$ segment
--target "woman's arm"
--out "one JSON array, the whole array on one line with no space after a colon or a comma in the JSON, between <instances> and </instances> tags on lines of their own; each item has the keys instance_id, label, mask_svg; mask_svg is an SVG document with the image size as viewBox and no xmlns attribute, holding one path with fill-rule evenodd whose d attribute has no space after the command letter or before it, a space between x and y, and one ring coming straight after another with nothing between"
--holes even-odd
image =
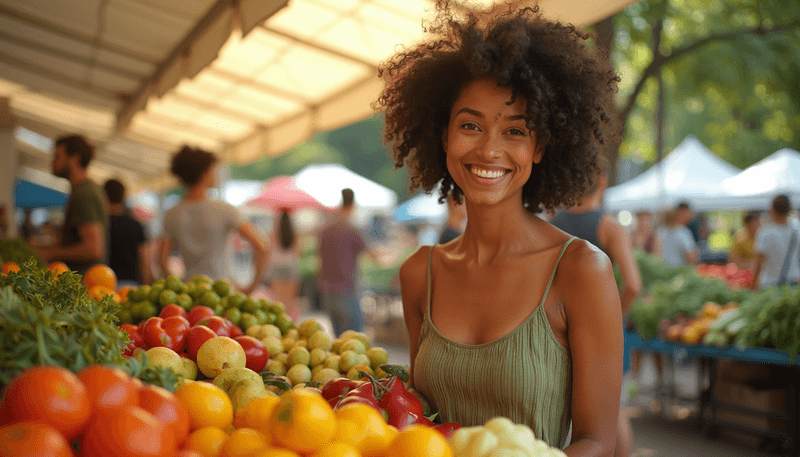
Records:
<instances>
[{"instance_id":1,"label":"woman's arm","mask_svg":"<svg viewBox=\"0 0 800 457\"><path fill-rule=\"evenodd\" d=\"M569 457L604 457L613 455L616 441L622 373L623 339L621 305L613 274L611 263L606 255L586 242L574 243L559 272L560 279L559 292L564 302L569 346L572 360L573 384L571 409L573 425L572 443L564 450Z\"/></svg>"},{"instance_id":2,"label":"woman's arm","mask_svg":"<svg viewBox=\"0 0 800 457\"><path fill-rule=\"evenodd\" d=\"M159 263L164 277L170 276L173 273L170 271L168 259L170 254L172 250L172 243L170 239L165 236L162 240L160 244L159 257Z\"/></svg>"},{"instance_id":3,"label":"woman's arm","mask_svg":"<svg viewBox=\"0 0 800 457\"><path fill-rule=\"evenodd\" d=\"M409 365L413 374L415 360L419 347L419 337L426 307L427 291L427 259L429 247L425 246L419 249L402 263L399 274L405 321L409 336L409 349L410 361ZM413 375L409 381L413 387Z\"/></svg>"},{"instance_id":4,"label":"woman's arm","mask_svg":"<svg viewBox=\"0 0 800 457\"><path fill-rule=\"evenodd\" d=\"M238 233L251 244L254 254L254 261L255 273L251 284L242 291L245 295L250 295L258 285L263 277L269 258L270 251L266 243L249 222L244 222L238 228Z\"/></svg>"}]
</instances>

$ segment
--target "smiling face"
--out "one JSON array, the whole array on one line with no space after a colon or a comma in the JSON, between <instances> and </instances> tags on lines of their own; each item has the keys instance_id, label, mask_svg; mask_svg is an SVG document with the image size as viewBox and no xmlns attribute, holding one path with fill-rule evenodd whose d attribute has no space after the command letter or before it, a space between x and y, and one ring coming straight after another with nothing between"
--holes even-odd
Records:
<instances>
[{"instance_id":1,"label":"smiling face","mask_svg":"<svg viewBox=\"0 0 800 457\"><path fill-rule=\"evenodd\" d=\"M510 106L512 92L510 88L500 87L491 79L478 79L466 85L452 107L449 124L443 136L443 145L447 155L447 167L454 180L463 191L468 201L476 204L489 205L512 199L522 205L522 188L530 176L532 164L541 162L543 148L538 148L533 134L526 126L524 115L526 103L520 96Z\"/></svg>"}]
</instances>

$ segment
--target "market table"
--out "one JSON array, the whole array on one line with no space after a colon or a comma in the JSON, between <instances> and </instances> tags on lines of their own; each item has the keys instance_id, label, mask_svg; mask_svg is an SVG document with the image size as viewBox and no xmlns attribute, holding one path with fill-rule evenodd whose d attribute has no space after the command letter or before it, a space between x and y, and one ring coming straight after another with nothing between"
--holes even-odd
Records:
<instances>
[{"instance_id":1,"label":"market table","mask_svg":"<svg viewBox=\"0 0 800 457\"><path fill-rule=\"evenodd\" d=\"M749 348L742 350L732 347L721 348L703 345L690 345L653 339L642 339L635 331L625 331L625 359L627 360L631 350L662 353L671 356L698 358L699 402L699 425L706 435L713 436L720 427L751 434L787 443L793 456L800 456L800 408L798 404L798 393L800 389L800 366L796 358L793 362L787 352L764 348ZM717 363L721 359L726 359L785 367L785 376L775 379L768 385L758 385L753 388L777 388L786 389L785 406L784 410L772 410L766 411L750 408L725 401L715 396ZM786 426L784 430L777 430L771 427L763 429L718 418L718 409L745 415L749 415L783 422ZM674 398L674 382L670 394Z\"/></svg>"}]
</instances>

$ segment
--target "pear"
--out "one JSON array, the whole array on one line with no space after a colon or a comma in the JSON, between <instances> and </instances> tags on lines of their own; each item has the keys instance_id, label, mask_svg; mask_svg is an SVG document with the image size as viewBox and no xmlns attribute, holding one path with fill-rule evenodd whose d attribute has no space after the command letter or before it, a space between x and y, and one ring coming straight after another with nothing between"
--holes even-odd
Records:
<instances>
[{"instance_id":1,"label":"pear","mask_svg":"<svg viewBox=\"0 0 800 457\"><path fill-rule=\"evenodd\" d=\"M283 343L280 339L273 336L268 336L260 340L265 346L270 356L273 357L280 353L284 352L284 347Z\"/></svg>"},{"instance_id":2,"label":"pear","mask_svg":"<svg viewBox=\"0 0 800 457\"><path fill-rule=\"evenodd\" d=\"M250 401L256 398L261 398L267 396L267 390L263 382L259 377L259 382L253 382L249 379L243 379L232 386L231 390L232 394L228 393L235 411L246 406Z\"/></svg>"},{"instance_id":3,"label":"pear","mask_svg":"<svg viewBox=\"0 0 800 457\"><path fill-rule=\"evenodd\" d=\"M313 376L313 380L318 383L319 386L324 387L325 384L330 381L342 377L338 370L328 368L324 368L319 371Z\"/></svg>"},{"instance_id":4,"label":"pear","mask_svg":"<svg viewBox=\"0 0 800 457\"><path fill-rule=\"evenodd\" d=\"M281 353L274 357L274 360L278 361L284 364L286 368L288 364L288 354L286 353Z\"/></svg>"},{"instance_id":5,"label":"pear","mask_svg":"<svg viewBox=\"0 0 800 457\"><path fill-rule=\"evenodd\" d=\"M357 359L358 355L354 351L348 350L350 351L345 351L340 354L339 369L341 372L346 373L357 364L358 360Z\"/></svg>"},{"instance_id":6,"label":"pear","mask_svg":"<svg viewBox=\"0 0 800 457\"><path fill-rule=\"evenodd\" d=\"M182 372L178 374L184 378L191 380L196 380L198 372L198 368L195 362L190 359L181 357L182 365Z\"/></svg>"},{"instance_id":7,"label":"pear","mask_svg":"<svg viewBox=\"0 0 800 457\"><path fill-rule=\"evenodd\" d=\"M321 330L316 332L308 338L308 348L312 350L318 348L322 349L326 351L330 350L332 345L332 341L326 332Z\"/></svg>"},{"instance_id":8,"label":"pear","mask_svg":"<svg viewBox=\"0 0 800 457\"><path fill-rule=\"evenodd\" d=\"M327 359L328 353L324 350L320 348L315 348L310 353L310 360L309 364L312 368L322 364Z\"/></svg>"},{"instance_id":9,"label":"pear","mask_svg":"<svg viewBox=\"0 0 800 457\"><path fill-rule=\"evenodd\" d=\"M147 365L157 367L163 367L171 369L177 374L180 375L183 371L183 363L180 356L174 351L165 347L155 347L146 351Z\"/></svg>"},{"instance_id":10,"label":"pear","mask_svg":"<svg viewBox=\"0 0 800 457\"><path fill-rule=\"evenodd\" d=\"M238 342L228 337L214 337L205 342L198 351L197 356L197 363L200 370L205 376L212 379L219 375L224 370L230 368L242 368L246 366L246 355L244 350Z\"/></svg>"},{"instance_id":11,"label":"pear","mask_svg":"<svg viewBox=\"0 0 800 457\"><path fill-rule=\"evenodd\" d=\"M374 376L374 372L369 366L365 365L358 365L347 371L346 377L353 380L359 380L363 377L358 373L360 371L365 372L373 376Z\"/></svg>"},{"instance_id":12,"label":"pear","mask_svg":"<svg viewBox=\"0 0 800 457\"><path fill-rule=\"evenodd\" d=\"M284 363L280 361L274 359L269 361L266 367L267 371L273 372L278 376L282 376L286 374L286 368Z\"/></svg>"},{"instance_id":13,"label":"pear","mask_svg":"<svg viewBox=\"0 0 800 457\"><path fill-rule=\"evenodd\" d=\"M384 348L378 347L374 347L367 350L366 354L369 359L371 368L374 370L380 367L380 366L388 363L388 352Z\"/></svg>"},{"instance_id":14,"label":"pear","mask_svg":"<svg viewBox=\"0 0 800 457\"><path fill-rule=\"evenodd\" d=\"M358 366L365 366L369 367L370 365L370 361L368 357L364 354L358 354L356 358L356 362L355 365Z\"/></svg>"},{"instance_id":15,"label":"pear","mask_svg":"<svg viewBox=\"0 0 800 457\"><path fill-rule=\"evenodd\" d=\"M249 327L248 327L245 333L248 336L255 337L253 338L260 339L267 335L261 336L260 336L263 326L259 325L253 325Z\"/></svg>"},{"instance_id":16,"label":"pear","mask_svg":"<svg viewBox=\"0 0 800 457\"><path fill-rule=\"evenodd\" d=\"M311 358L309 351L305 347L299 346L294 346L288 353L288 364L291 366L297 365L299 364L309 366Z\"/></svg>"},{"instance_id":17,"label":"pear","mask_svg":"<svg viewBox=\"0 0 800 457\"><path fill-rule=\"evenodd\" d=\"M341 346L344 342L346 340L339 339L335 339L332 343L331 347L331 351L335 352L337 354L341 352Z\"/></svg>"},{"instance_id":18,"label":"pear","mask_svg":"<svg viewBox=\"0 0 800 457\"><path fill-rule=\"evenodd\" d=\"M297 329L300 335L304 338L308 338L318 331L322 330L321 324L313 318L309 318L302 322Z\"/></svg>"},{"instance_id":19,"label":"pear","mask_svg":"<svg viewBox=\"0 0 800 457\"><path fill-rule=\"evenodd\" d=\"M333 369L338 371L339 369L340 361L341 357L342 356L338 355L333 354L335 355L329 355L326 359L324 363L324 367L327 368Z\"/></svg>"},{"instance_id":20,"label":"pear","mask_svg":"<svg viewBox=\"0 0 800 457\"><path fill-rule=\"evenodd\" d=\"M263 387L263 381L260 375L251 369L244 367L239 368L229 368L222 371L219 375L215 377L212 383L220 388L230 396L232 394L234 385L236 385L244 381L253 384L261 384Z\"/></svg>"},{"instance_id":21,"label":"pear","mask_svg":"<svg viewBox=\"0 0 800 457\"><path fill-rule=\"evenodd\" d=\"M260 338L259 339L271 336L280 339L282 336L281 332L279 328L271 324L266 324L268 325L263 325L259 334Z\"/></svg>"},{"instance_id":22,"label":"pear","mask_svg":"<svg viewBox=\"0 0 800 457\"><path fill-rule=\"evenodd\" d=\"M291 367L287 372L286 377L292 381L292 385L309 382L312 378L311 370L307 365L299 364Z\"/></svg>"}]
</instances>

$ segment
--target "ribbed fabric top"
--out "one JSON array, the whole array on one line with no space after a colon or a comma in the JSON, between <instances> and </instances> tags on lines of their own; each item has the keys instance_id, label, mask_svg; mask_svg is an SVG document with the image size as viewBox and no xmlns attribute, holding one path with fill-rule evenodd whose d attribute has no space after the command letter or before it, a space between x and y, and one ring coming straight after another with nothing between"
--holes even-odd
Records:
<instances>
[{"instance_id":1,"label":"ribbed fabric top","mask_svg":"<svg viewBox=\"0 0 800 457\"><path fill-rule=\"evenodd\" d=\"M415 386L438 410L442 422L456 422L464 426L481 425L493 417L504 416L517 423L530 425L537 437L553 447L563 448L568 435L569 417L567 409L567 389L571 382L571 364L569 351L558 342L551 328L544 309L544 304L560 261L567 247L575 238L571 238L563 246L551 273L546 289L539 305L522 324L505 336L486 344L469 345L451 341L437 330L431 319L431 298L432 282L431 268L433 247L429 250L427 311L421 328L419 346L413 373Z\"/></svg>"}]
</instances>

